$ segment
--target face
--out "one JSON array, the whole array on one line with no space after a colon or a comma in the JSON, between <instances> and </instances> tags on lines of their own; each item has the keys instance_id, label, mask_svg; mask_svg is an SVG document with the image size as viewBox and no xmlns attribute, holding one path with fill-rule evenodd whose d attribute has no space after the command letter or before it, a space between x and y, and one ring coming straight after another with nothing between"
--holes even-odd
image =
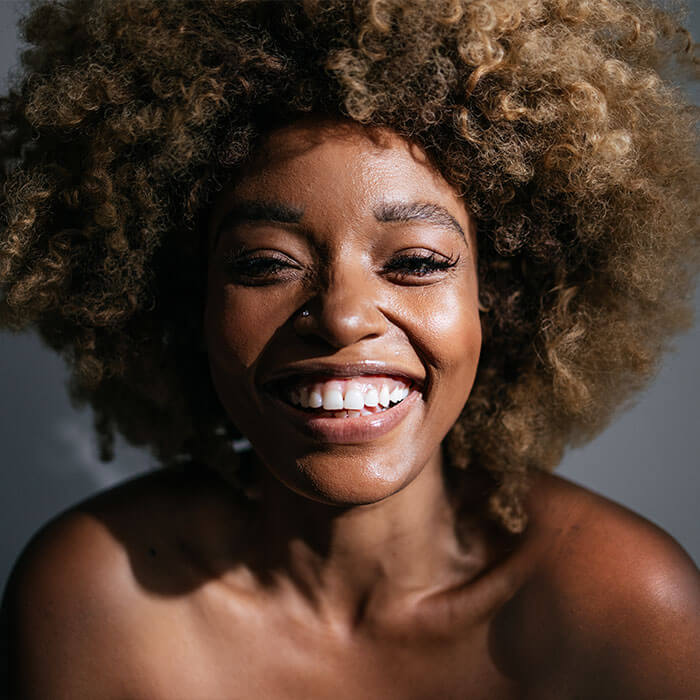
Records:
<instances>
[{"instance_id":1,"label":"face","mask_svg":"<svg viewBox=\"0 0 700 700\"><path fill-rule=\"evenodd\" d=\"M352 122L305 119L270 133L254 157L234 177L212 209L205 331L212 377L216 391L231 420L250 441L257 456L279 481L299 494L327 504L346 505L375 503L404 488L424 469L441 468L441 441L459 416L474 382L481 344L474 228L463 202L418 148L387 129L370 131Z\"/></svg>"}]
</instances>

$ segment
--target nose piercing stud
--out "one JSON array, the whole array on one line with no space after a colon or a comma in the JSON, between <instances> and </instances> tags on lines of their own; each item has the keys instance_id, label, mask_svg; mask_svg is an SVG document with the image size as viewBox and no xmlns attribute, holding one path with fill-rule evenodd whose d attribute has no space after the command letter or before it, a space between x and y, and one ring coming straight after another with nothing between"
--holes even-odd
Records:
<instances>
[{"instance_id":1,"label":"nose piercing stud","mask_svg":"<svg viewBox=\"0 0 700 700\"><path fill-rule=\"evenodd\" d=\"M301 316L303 317L307 317L311 314L310 313L307 309L303 309L301 312Z\"/></svg>"}]
</instances>

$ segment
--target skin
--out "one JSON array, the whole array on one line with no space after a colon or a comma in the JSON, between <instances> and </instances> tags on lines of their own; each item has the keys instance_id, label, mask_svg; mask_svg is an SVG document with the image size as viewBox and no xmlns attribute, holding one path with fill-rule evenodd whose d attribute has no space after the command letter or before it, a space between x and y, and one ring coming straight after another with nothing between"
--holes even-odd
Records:
<instances>
[{"instance_id":1,"label":"skin","mask_svg":"<svg viewBox=\"0 0 700 700\"><path fill-rule=\"evenodd\" d=\"M258 476L259 499L243 504L235 491L212 473L158 471L89 499L49 524L31 543L15 569L6 597L18 698L288 698L515 699L700 697L700 676L694 662L700 651L700 585L694 563L668 535L626 510L567 481L541 473L534 475L527 507L531 523L521 536L505 536L483 515L479 477L466 471L459 495L447 489L440 444L468 398L478 363L481 340L476 269L476 231L465 205L420 150L389 131L369 131L355 124L307 119L271 133L256 156L239 171L212 210L205 332L213 380L224 408L255 448L247 457ZM422 379L420 396L401 423L378 439L348 445L314 440L294 429L264 391L265 379L281 367L313 359L340 362L376 360L397 364ZM386 198L433 203L445 208L464 231L423 221L379 222L372 212ZM298 223L231 219L243 200L273 201L304 210ZM406 251L456 260L454 267L421 276L399 274L387 264ZM285 266L251 276L232 256L284 256Z\"/></svg>"}]
</instances>

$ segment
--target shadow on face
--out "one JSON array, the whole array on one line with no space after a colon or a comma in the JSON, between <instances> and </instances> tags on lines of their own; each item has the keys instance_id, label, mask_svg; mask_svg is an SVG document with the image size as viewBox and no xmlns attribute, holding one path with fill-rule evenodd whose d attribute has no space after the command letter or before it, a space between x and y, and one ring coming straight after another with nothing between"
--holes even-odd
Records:
<instances>
[{"instance_id":1,"label":"shadow on face","mask_svg":"<svg viewBox=\"0 0 700 700\"><path fill-rule=\"evenodd\" d=\"M441 441L459 416L473 384L481 346L474 225L461 198L433 167L420 148L387 129L367 129L353 122L308 118L271 132L248 163L241 167L212 209L205 329L212 378L219 397L232 422L251 441L256 456L283 485L308 498L336 506L375 503L406 487L424 469L441 470ZM327 409L324 394L340 380L342 399L355 388L372 404L372 390L408 388L408 397L381 409L384 416L369 416ZM324 406L300 406L299 395L317 388Z\"/></svg>"}]
</instances>

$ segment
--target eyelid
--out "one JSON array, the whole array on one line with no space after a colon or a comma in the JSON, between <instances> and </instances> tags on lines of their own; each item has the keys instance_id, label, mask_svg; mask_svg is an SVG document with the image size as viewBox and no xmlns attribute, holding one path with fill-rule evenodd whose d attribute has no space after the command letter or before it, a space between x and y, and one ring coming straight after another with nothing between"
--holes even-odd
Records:
<instances>
[{"instance_id":1,"label":"eyelid","mask_svg":"<svg viewBox=\"0 0 700 700\"><path fill-rule=\"evenodd\" d=\"M298 265L298 262L291 256L281 251L262 247L251 249L245 246L239 246L230 249L223 254L222 258L225 263L232 263L244 257L266 259L273 259ZM258 255L253 255L256 253L265 253Z\"/></svg>"},{"instance_id":2,"label":"eyelid","mask_svg":"<svg viewBox=\"0 0 700 700\"><path fill-rule=\"evenodd\" d=\"M452 253L448 254L435 248L425 245L414 245L399 250L393 253L393 255L410 254L416 253L433 254L449 259L455 257Z\"/></svg>"},{"instance_id":3,"label":"eyelid","mask_svg":"<svg viewBox=\"0 0 700 700\"><path fill-rule=\"evenodd\" d=\"M441 262L456 262L460 260L461 254L457 254L440 252L430 248L418 248L414 247L400 250L393 254L388 260L388 262L397 259L405 258L424 259L434 259Z\"/></svg>"}]
</instances>

